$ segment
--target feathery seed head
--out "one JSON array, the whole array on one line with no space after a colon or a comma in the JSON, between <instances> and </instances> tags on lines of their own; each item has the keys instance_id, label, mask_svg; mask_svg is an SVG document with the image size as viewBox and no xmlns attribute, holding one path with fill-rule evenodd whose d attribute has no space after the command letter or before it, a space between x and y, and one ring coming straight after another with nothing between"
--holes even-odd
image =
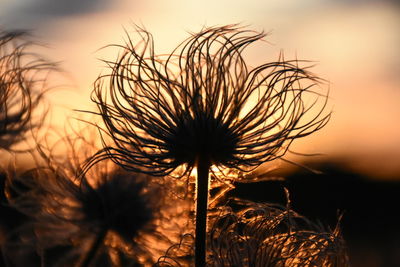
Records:
<instances>
[{"instance_id":1,"label":"feathery seed head","mask_svg":"<svg viewBox=\"0 0 400 267\"><path fill-rule=\"evenodd\" d=\"M48 72L55 68L54 64L48 62L38 56L29 50L32 43L23 38L24 32L4 32L0 31L0 148L11 150L11 146L27 137L23 135L30 129L34 128L40 124L40 120L31 121L34 117L33 112L38 106L43 95Z\"/></svg>"},{"instance_id":2,"label":"feathery seed head","mask_svg":"<svg viewBox=\"0 0 400 267\"><path fill-rule=\"evenodd\" d=\"M113 143L106 143L103 149L92 159L93 163L104 157L109 157L117 163L127 169L159 175L169 174L182 164L190 172L200 158L205 158L214 165L243 170L249 170L265 162L283 156L293 140L306 136L322 128L327 122L330 115L324 113L327 97L318 88L319 79L305 68L301 68L298 60L287 61L280 57L278 61L263 64L254 68L248 67L243 57L243 51L251 44L262 39L266 34L249 31L234 25L206 28L200 32L193 34L168 55L155 55L152 35L143 29L137 28L138 41L129 38L125 46L115 46L124 50L115 62L106 61L111 70L110 74L100 76L96 82L92 97L98 108L106 127L105 131L111 138Z\"/></svg>"},{"instance_id":3,"label":"feathery seed head","mask_svg":"<svg viewBox=\"0 0 400 267\"><path fill-rule=\"evenodd\" d=\"M30 179L26 179L26 175L13 177L13 184L23 189L12 205L19 211L32 218L31 223L35 233L30 242L46 253L56 249L63 252L61 256L55 259L57 264L76 264L89 261L93 263L101 261L101 257L106 257L111 263L104 266L119 266L124 264L119 261L125 259L132 260L141 264L150 264L156 260L159 254L170 245L170 239L180 234L177 228L173 228L174 219L170 218L179 214L184 221L183 211L175 214L171 207L177 203L166 203L165 192L163 185L164 179L154 179L150 176L126 171L117 166L113 162L106 160L94 165L84 175L77 177L82 163L93 150L97 149L96 142L85 136L93 134L87 127L79 131L80 136L68 135L62 139L57 141L55 145L48 143L38 145L39 153L42 157L41 165L31 171L29 175ZM59 153L58 145L66 147ZM47 255L41 254L41 259L48 259Z\"/></svg>"},{"instance_id":4,"label":"feathery seed head","mask_svg":"<svg viewBox=\"0 0 400 267\"><path fill-rule=\"evenodd\" d=\"M235 212L229 209L213 221L210 236L209 266L221 267L226 266L288 266L303 267L316 266L343 267L350 266L347 252L347 248L338 228L333 231L327 230L295 212L289 208L273 204L238 201L240 209Z\"/></svg>"},{"instance_id":5,"label":"feathery seed head","mask_svg":"<svg viewBox=\"0 0 400 267\"><path fill-rule=\"evenodd\" d=\"M135 176L121 171L116 171L108 176L108 178L98 182L94 186L83 180L80 188L76 195L77 204L81 206L81 211L85 222L91 227L96 226L97 230L108 229L114 231L127 241L131 240L136 237L138 233L146 227L155 217L152 205L155 201L151 199L153 192L146 191L144 187L143 181L139 181Z\"/></svg>"},{"instance_id":6,"label":"feathery seed head","mask_svg":"<svg viewBox=\"0 0 400 267\"><path fill-rule=\"evenodd\" d=\"M96 260L103 252L111 260L118 255L146 264L153 262L157 254L153 255L159 247L150 247L150 240L158 240L161 247L165 246L166 239L159 231L158 221L162 219L160 207L163 201L162 192L156 184L150 184L149 177L139 174L129 173L123 170L117 169L106 171L103 162L93 167L79 182L68 176L63 170L39 169L33 171L35 182L31 184L31 190L25 193L13 203L16 208L33 219L33 226L37 235L35 241L45 252L58 247L64 250L63 256L59 258L58 264L65 262L78 261L87 254L92 243L98 238L102 238L100 245L100 254L95 256Z\"/></svg>"}]
</instances>

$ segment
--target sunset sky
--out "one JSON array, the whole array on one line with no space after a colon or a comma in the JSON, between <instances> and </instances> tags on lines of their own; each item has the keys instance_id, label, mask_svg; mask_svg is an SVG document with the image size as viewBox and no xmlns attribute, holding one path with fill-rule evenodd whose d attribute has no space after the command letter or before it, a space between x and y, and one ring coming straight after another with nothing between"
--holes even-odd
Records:
<instances>
[{"instance_id":1,"label":"sunset sky","mask_svg":"<svg viewBox=\"0 0 400 267\"><path fill-rule=\"evenodd\" d=\"M352 166L365 172L373 172L383 176L392 176L400 171L400 8L396 1L360 0L294 0L290 1L274 0L225 0L217 1L173 0L169 1L155 0L73 0L65 1L43 0L0 0L0 26L3 30L20 29L30 29L35 38L47 46L40 51L50 60L59 61L66 74L59 89L52 92L49 97L55 108L52 120L61 124L65 115L73 115L71 109L93 109L89 98L93 82L99 74L107 71L100 59L115 59L118 53L116 49L97 49L109 44L122 44L126 38L124 30L133 31L132 23L144 26L154 36L157 53L168 53L191 32L198 32L202 27L238 23L254 30L267 32L266 42L254 45L245 56L251 67L276 59L282 50L286 59L296 58L315 61L313 72L329 81L330 95L330 107L333 111L333 116L327 127L312 136L299 140L294 147L296 151L308 153L323 153L331 157L343 157L350 160Z\"/></svg>"}]
</instances>

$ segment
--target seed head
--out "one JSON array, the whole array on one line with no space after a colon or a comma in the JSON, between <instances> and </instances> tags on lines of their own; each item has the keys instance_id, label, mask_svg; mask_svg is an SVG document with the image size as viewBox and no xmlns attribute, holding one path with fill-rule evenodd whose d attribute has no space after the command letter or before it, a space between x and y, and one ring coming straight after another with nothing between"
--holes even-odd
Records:
<instances>
[{"instance_id":1,"label":"seed head","mask_svg":"<svg viewBox=\"0 0 400 267\"><path fill-rule=\"evenodd\" d=\"M84 255L97 237L104 235L104 239L101 243L100 250L109 255L110 259L115 258L115 253L120 254L139 261L151 262L155 256L149 253L146 235L156 239L161 236L157 228L157 222L161 219L160 206L162 199L162 192L155 186L145 186L144 182L148 183L148 178L138 174L129 173L117 169L109 172L100 172L95 178L91 169L87 174L92 175L78 181L64 176L61 170L56 173L49 171L35 170L35 183L31 190L14 203L15 207L33 219L38 245L47 251L64 245L65 257L60 258L60 263L68 257L76 261Z\"/></svg>"},{"instance_id":2,"label":"seed head","mask_svg":"<svg viewBox=\"0 0 400 267\"><path fill-rule=\"evenodd\" d=\"M100 76L95 83L92 99L97 105L106 128L101 130L111 137L112 143L105 142L104 148L92 159L92 164L106 155L126 169L159 175L169 174L179 166L185 166L188 173L200 158L207 158L213 165L244 170L252 169L265 162L283 156L294 139L306 136L322 128L328 122L329 114L324 114L327 96L320 92L317 85L321 81L305 68L301 68L297 60L287 61L281 56L278 61L263 64L251 69L244 60L243 51L251 44L262 39L266 34L254 32L232 25L222 27L206 28L200 32L192 35L167 55L156 56L152 35L143 29L137 28L138 40L129 37L125 46L116 46L124 50L115 62L106 61L111 70L109 74Z\"/></svg>"},{"instance_id":3,"label":"seed head","mask_svg":"<svg viewBox=\"0 0 400 267\"><path fill-rule=\"evenodd\" d=\"M32 45L32 43L23 39L24 33L20 32L4 32L0 31L0 148L11 150L11 146L26 138L25 133L30 129L37 127L43 118L33 121L33 112L38 106L46 89L45 82L47 78L48 72L55 68L54 64L48 62L29 50Z\"/></svg>"},{"instance_id":4,"label":"seed head","mask_svg":"<svg viewBox=\"0 0 400 267\"><path fill-rule=\"evenodd\" d=\"M88 261L99 265L104 256L109 263L101 263L105 266L117 266L124 265L123 261L136 262L144 265L153 263L165 249L169 247L172 239L180 233L176 226L174 216L178 216L184 222L184 212L172 213L172 206L180 204L179 200L166 203L167 194L163 187L168 181L161 179L154 179L149 175L127 172L108 160L103 161L95 165L83 175L78 177L79 167L83 160L82 156L89 154L93 151L95 143L80 136L75 138L68 136L63 140L56 143L66 145L67 151L63 150L63 158L55 153L55 148L50 149L41 144L39 154L43 156L42 165L35 169L31 170L28 180L23 177L16 177L15 181L24 186L24 190L12 205L19 211L31 218L35 235L30 243L36 245L38 250L43 252L40 257L47 260L60 250L63 255L54 258L55 264L76 264Z\"/></svg>"},{"instance_id":5,"label":"seed head","mask_svg":"<svg viewBox=\"0 0 400 267\"><path fill-rule=\"evenodd\" d=\"M243 202L236 207L237 211L227 210L213 221L210 233L209 266L291 266L299 267L312 266L319 266L342 267L350 266L346 246L338 227L333 231L327 230L295 212L289 208L274 204Z\"/></svg>"}]
</instances>

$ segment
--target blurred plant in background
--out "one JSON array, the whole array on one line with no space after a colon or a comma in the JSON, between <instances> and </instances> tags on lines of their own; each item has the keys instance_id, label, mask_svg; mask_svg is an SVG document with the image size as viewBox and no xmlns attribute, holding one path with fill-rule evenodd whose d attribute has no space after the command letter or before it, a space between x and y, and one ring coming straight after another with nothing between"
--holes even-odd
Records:
<instances>
[{"instance_id":1,"label":"blurred plant in background","mask_svg":"<svg viewBox=\"0 0 400 267\"><path fill-rule=\"evenodd\" d=\"M0 148L10 150L12 146L26 139L27 132L36 128L42 123L45 113L43 109L43 105L40 105L43 95L48 89L46 83L49 73L55 69L55 64L51 63L30 50L33 43L27 40L25 32L0 32ZM40 108L41 114L34 117L34 111Z\"/></svg>"},{"instance_id":2,"label":"blurred plant in background","mask_svg":"<svg viewBox=\"0 0 400 267\"><path fill-rule=\"evenodd\" d=\"M37 264L44 266L122 266L149 266L174 242L180 238L181 232L189 230L183 226L189 223L188 210L184 208L186 200L169 194L173 185L165 179L154 179L147 175L124 171L110 161L103 161L93 167L82 176L77 176L81 164L89 154L93 153L95 142L82 136L66 137L56 143L60 146L66 146L68 152L39 144L38 148L44 162L34 169L19 175L8 175L6 190L9 205L29 218L18 230L7 236L3 245L4 256L9 264L19 266L22 255L35 255ZM64 151L64 156L56 155L56 151ZM18 194L11 194L14 190ZM168 184L168 190L164 187ZM81 129L80 133L86 131Z\"/></svg>"},{"instance_id":3,"label":"blurred plant in background","mask_svg":"<svg viewBox=\"0 0 400 267\"><path fill-rule=\"evenodd\" d=\"M295 267L306 266L324 266L328 267L349 266L349 262L345 243L340 233L339 225L332 231L314 223L292 210L289 205L285 207L275 204L259 203L237 200L232 203L235 209L228 209L213 222L209 235L210 241L210 253L208 266L291 266Z\"/></svg>"}]
</instances>

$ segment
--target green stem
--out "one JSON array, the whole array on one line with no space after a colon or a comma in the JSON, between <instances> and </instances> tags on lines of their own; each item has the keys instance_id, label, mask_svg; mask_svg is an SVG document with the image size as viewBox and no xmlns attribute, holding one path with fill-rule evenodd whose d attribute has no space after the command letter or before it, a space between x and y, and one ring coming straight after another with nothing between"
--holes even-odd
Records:
<instances>
[{"instance_id":1,"label":"green stem","mask_svg":"<svg viewBox=\"0 0 400 267\"><path fill-rule=\"evenodd\" d=\"M197 192L196 215L195 243L195 267L205 267L206 263L206 239L207 221L208 199L208 195L209 173L209 169L211 165L208 159L199 159L197 163Z\"/></svg>"},{"instance_id":2,"label":"green stem","mask_svg":"<svg viewBox=\"0 0 400 267\"><path fill-rule=\"evenodd\" d=\"M107 229L102 229L97 236L92 244L92 245L88 253L87 253L82 261L81 267L89 267L92 262L94 259L98 251L101 247L107 234Z\"/></svg>"}]
</instances>

